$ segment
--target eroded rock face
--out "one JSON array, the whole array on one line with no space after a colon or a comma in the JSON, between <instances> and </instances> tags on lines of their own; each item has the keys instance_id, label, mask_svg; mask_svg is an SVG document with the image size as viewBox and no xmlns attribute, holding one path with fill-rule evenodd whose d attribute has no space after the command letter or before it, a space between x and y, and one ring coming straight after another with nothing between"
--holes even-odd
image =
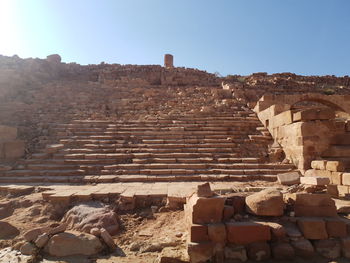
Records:
<instances>
[{"instance_id":1,"label":"eroded rock face","mask_svg":"<svg viewBox=\"0 0 350 263\"><path fill-rule=\"evenodd\" d=\"M84 255L88 256L97 254L103 249L103 245L98 238L94 236L89 234L72 231L67 231L53 236L45 247L45 251L52 256L61 257L65 256L80 255Z\"/></svg>"},{"instance_id":2,"label":"eroded rock face","mask_svg":"<svg viewBox=\"0 0 350 263\"><path fill-rule=\"evenodd\" d=\"M19 230L15 227L9 223L4 221L0 221L0 239L9 239L14 237L18 235L19 234Z\"/></svg>"},{"instance_id":3,"label":"eroded rock face","mask_svg":"<svg viewBox=\"0 0 350 263\"><path fill-rule=\"evenodd\" d=\"M281 192L273 189L267 189L246 197L246 203L247 211L250 213L261 216L283 216L284 206L283 196Z\"/></svg>"},{"instance_id":4,"label":"eroded rock face","mask_svg":"<svg viewBox=\"0 0 350 263\"><path fill-rule=\"evenodd\" d=\"M119 229L118 215L109 208L98 202L88 202L90 203L80 204L74 207L67 212L61 221L68 224L68 229L76 230L88 233L90 233L91 229L96 228L100 229L103 228L107 230L111 235L115 235Z\"/></svg>"}]
</instances>

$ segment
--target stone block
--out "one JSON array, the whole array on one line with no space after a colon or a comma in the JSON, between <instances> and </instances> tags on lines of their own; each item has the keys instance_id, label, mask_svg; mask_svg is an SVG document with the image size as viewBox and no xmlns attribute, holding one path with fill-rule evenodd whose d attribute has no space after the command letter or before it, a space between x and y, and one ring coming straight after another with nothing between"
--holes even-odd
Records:
<instances>
[{"instance_id":1,"label":"stone block","mask_svg":"<svg viewBox=\"0 0 350 263\"><path fill-rule=\"evenodd\" d=\"M342 184L345 185L350 186L350 173L343 173L342 176Z\"/></svg>"},{"instance_id":2,"label":"stone block","mask_svg":"<svg viewBox=\"0 0 350 263\"><path fill-rule=\"evenodd\" d=\"M335 204L335 202L331 199L330 195L326 194L317 194L301 193L297 193L293 195L292 196L292 197L295 201L295 205L306 206L334 206Z\"/></svg>"},{"instance_id":3,"label":"stone block","mask_svg":"<svg viewBox=\"0 0 350 263\"><path fill-rule=\"evenodd\" d=\"M234 212L234 207L229 205L225 205L224 207L223 216L223 221L228 221L233 217L235 210Z\"/></svg>"},{"instance_id":4,"label":"stone block","mask_svg":"<svg viewBox=\"0 0 350 263\"><path fill-rule=\"evenodd\" d=\"M321 120L325 120L334 119L335 115L335 112L329 109L307 109L294 113L293 116L293 120L294 122L299 121Z\"/></svg>"},{"instance_id":5,"label":"stone block","mask_svg":"<svg viewBox=\"0 0 350 263\"><path fill-rule=\"evenodd\" d=\"M288 243L274 243L271 245L271 249L272 253L274 259L281 260L286 260L294 258L295 254L294 248Z\"/></svg>"},{"instance_id":6,"label":"stone block","mask_svg":"<svg viewBox=\"0 0 350 263\"><path fill-rule=\"evenodd\" d=\"M347 185L337 185L338 196L341 197L349 197L349 186Z\"/></svg>"},{"instance_id":7,"label":"stone block","mask_svg":"<svg viewBox=\"0 0 350 263\"><path fill-rule=\"evenodd\" d=\"M276 241L277 240L281 240L285 238L286 236L286 230L284 226L278 223L272 222L260 222L258 223L264 224L270 227L271 235L271 239Z\"/></svg>"},{"instance_id":8,"label":"stone block","mask_svg":"<svg viewBox=\"0 0 350 263\"><path fill-rule=\"evenodd\" d=\"M295 206L294 208L295 216L318 217L336 217L337 215L337 210L335 206L336 205L332 206Z\"/></svg>"},{"instance_id":9,"label":"stone block","mask_svg":"<svg viewBox=\"0 0 350 263\"><path fill-rule=\"evenodd\" d=\"M18 140L14 140L16 141L5 142L3 147L4 157L7 159L13 159L22 157L24 154L25 149L25 145L24 141Z\"/></svg>"},{"instance_id":10,"label":"stone block","mask_svg":"<svg viewBox=\"0 0 350 263\"><path fill-rule=\"evenodd\" d=\"M187 244L187 249L190 260L191 263L199 263L206 262L212 258L214 254L214 243L210 242L195 243L191 242Z\"/></svg>"},{"instance_id":11,"label":"stone block","mask_svg":"<svg viewBox=\"0 0 350 263\"><path fill-rule=\"evenodd\" d=\"M248 258L254 261L262 261L270 259L271 255L271 250L269 244L265 242L261 242L257 243L254 243L247 245L247 252Z\"/></svg>"},{"instance_id":12,"label":"stone block","mask_svg":"<svg viewBox=\"0 0 350 263\"><path fill-rule=\"evenodd\" d=\"M226 228L225 224L221 223L218 223L214 224L209 224L208 227L208 233L210 241L215 242L213 243L218 243L223 245L226 244L227 238Z\"/></svg>"},{"instance_id":13,"label":"stone block","mask_svg":"<svg viewBox=\"0 0 350 263\"><path fill-rule=\"evenodd\" d=\"M187 204L185 205L185 209L186 217L190 220L192 220L191 223L198 224L203 224L218 223L222 221L224 206L226 198L222 197L217 197L217 196L209 198L199 197L195 194L187 199Z\"/></svg>"},{"instance_id":14,"label":"stone block","mask_svg":"<svg viewBox=\"0 0 350 263\"><path fill-rule=\"evenodd\" d=\"M298 226L302 233L306 239L316 240L323 239L327 239L328 235L326 229L326 224L324 220L317 218L299 218L297 221Z\"/></svg>"},{"instance_id":15,"label":"stone block","mask_svg":"<svg viewBox=\"0 0 350 263\"><path fill-rule=\"evenodd\" d=\"M315 256L315 251L313 246L311 242L307 239L298 239L291 242L291 244L295 250L295 254L300 257L305 258L311 258Z\"/></svg>"},{"instance_id":16,"label":"stone block","mask_svg":"<svg viewBox=\"0 0 350 263\"><path fill-rule=\"evenodd\" d=\"M12 141L16 140L17 136L17 128L9 126L1 125L0 126L0 142L5 142Z\"/></svg>"},{"instance_id":17,"label":"stone block","mask_svg":"<svg viewBox=\"0 0 350 263\"><path fill-rule=\"evenodd\" d=\"M245 201L246 197L245 196L241 196L237 195L238 196L234 196L230 197L230 201L232 201L232 205L234 208L234 212L235 214L240 213L244 213L245 211Z\"/></svg>"},{"instance_id":18,"label":"stone block","mask_svg":"<svg viewBox=\"0 0 350 263\"><path fill-rule=\"evenodd\" d=\"M248 212L256 215L263 216L279 216L283 215L284 209L284 205L283 196L280 191L272 189L267 189L246 197L246 207Z\"/></svg>"},{"instance_id":19,"label":"stone block","mask_svg":"<svg viewBox=\"0 0 350 263\"><path fill-rule=\"evenodd\" d=\"M335 185L341 185L342 183L342 174L344 173L340 172L331 172L331 183Z\"/></svg>"},{"instance_id":20,"label":"stone block","mask_svg":"<svg viewBox=\"0 0 350 263\"><path fill-rule=\"evenodd\" d=\"M297 172L291 172L280 174L277 175L278 182L283 185L290 185L299 184L300 182L300 173L296 171Z\"/></svg>"},{"instance_id":21,"label":"stone block","mask_svg":"<svg viewBox=\"0 0 350 263\"><path fill-rule=\"evenodd\" d=\"M241 262L244 262L248 260L246 250L244 246L234 246L230 245L232 246L226 246L224 249L224 254L226 259L229 260Z\"/></svg>"},{"instance_id":22,"label":"stone block","mask_svg":"<svg viewBox=\"0 0 350 263\"><path fill-rule=\"evenodd\" d=\"M341 248L343 257L348 258L349 260L350 256L350 237L345 237L347 238L341 238L340 240L341 244Z\"/></svg>"},{"instance_id":23,"label":"stone block","mask_svg":"<svg viewBox=\"0 0 350 263\"><path fill-rule=\"evenodd\" d=\"M201 185L198 185L197 188L197 196L200 197L211 197L213 196L213 192L212 191L209 183L205 183Z\"/></svg>"},{"instance_id":24,"label":"stone block","mask_svg":"<svg viewBox=\"0 0 350 263\"><path fill-rule=\"evenodd\" d=\"M327 194L331 195L333 197L338 197L339 194L338 191L337 185L327 185Z\"/></svg>"},{"instance_id":25,"label":"stone block","mask_svg":"<svg viewBox=\"0 0 350 263\"><path fill-rule=\"evenodd\" d=\"M311 162L311 168L319 170L324 170L326 169L326 165L327 161L325 160L315 160Z\"/></svg>"},{"instance_id":26,"label":"stone block","mask_svg":"<svg viewBox=\"0 0 350 263\"><path fill-rule=\"evenodd\" d=\"M345 237L347 236L347 230L346 223L343 221L339 219L335 218L327 218L326 220L325 218L327 233L330 238Z\"/></svg>"},{"instance_id":27,"label":"stone block","mask_svg":"<svg viewBox=\"0 0 350 263\"><path fill-rule=\"evenodd\" d=\"M342 172L346 169L345 168L344 164L340 161L327 161L326 168L326 170L336 172Z\"/></svg>"},{"instance_id":28,"label":"stone block","mask_svg":"<svg viewBox=\"0 0 350 263\"><path fill-rule=\"evenodd\" d=\"M330 179L327 177L318 177L315 176L311 177L300 177L300 182L301 184L314 185L320 186L322 185L326 185L330 184Z\"/></svg>"},{"instance_id":29,"label":"stone block","mask_svg":"<svg viewBox=\"0 0 350 263\"><path fill-rule=\"evenodd\" d=\"M341 255L341 246L339 241L335 239L330 239L326 240L320 240L314 241L314 246L316 251L322 256L328 259L334 260L335 259L339 258Z\"/></svg>"},{"instance_id":30,"label":"stone block","mask_svg":"<svg viewBox=\"0 0 350 263\"><path fill-rule=\"evenodd\" d=\"M257 242L267 241L271 239L270 227L266 225L254 222L234 222L230 223L226 223L227 238L228 242L233 244L240 245L244 245L252 243Z\"/></svg>"},{"instance_id":31,"label":"stone block","mask_svg":"<svg viewBox=\"0 0 350 263\"><path fill-rule=\"evenodd\" d=\"M331 176L331 172L327 170L322 170L310 169L305 172L305 177L326 177L330 178Z\"/></svg>"},{"instance_id":32,"label":"stone block","mask_svg":"<svg viewBox=\"0 0 350 263\"><path fill-rule=\"evenodd\" d=\"M189 237L191 242L194 242L198 243L202 242L209 241L208 231L208 227L206 225L192 224L189 228Z\"/></svg>"},{"instance_id":33,"label":"stone block","mask_svg":"<svg viewBox=\"0 0 350 263\"><path fill-rule=\"evenodd\" d=\"M270 118L270 123L269 127L273 129L274 128L281 127L279 126L287 125L292 123L292 112L289 110L288 110Z\"/></svg>"}]
</instances>

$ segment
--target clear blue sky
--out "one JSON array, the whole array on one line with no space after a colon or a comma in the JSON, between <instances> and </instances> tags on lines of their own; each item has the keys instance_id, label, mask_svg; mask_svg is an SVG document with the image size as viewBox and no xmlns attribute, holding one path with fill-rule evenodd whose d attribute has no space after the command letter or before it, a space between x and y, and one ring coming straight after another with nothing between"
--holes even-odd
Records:
<instances>
[{"instance_id":1,"label":"clear blue sky","mask_svg":"<svg viewBox=\"0 0 350 263\"><path fill-rule=\"evenodd\" d=\"M245 75L255 72L291 72L307 75L317 75L334 74L339 76L350 75L350 0L181 0L0 0L0 55L11 55L17 54L22 58L33 57L45 58L49 54L57 53L61 55L64 62L76 62L82 64L95 64L104 61L109 63L132 64L163 64L163 54L170 53L174 55L174 62L176 66L192 67L223 74L238 74Z\"/></svg>"}]
</instances>

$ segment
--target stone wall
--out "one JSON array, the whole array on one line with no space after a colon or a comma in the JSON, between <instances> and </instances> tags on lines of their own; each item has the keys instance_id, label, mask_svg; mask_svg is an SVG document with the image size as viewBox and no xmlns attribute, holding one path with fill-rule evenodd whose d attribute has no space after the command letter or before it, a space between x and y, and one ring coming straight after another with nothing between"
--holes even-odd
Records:
<instances>
[{"instance_id":1,"label":"stone wall","mask_svg":"<svg viewBox=\"0 0 350 263\"><path fill-rule=\"evenodd\" d=\"M338 217L334 201L326 194L310 194L306 193L286 194L282 195L278 190L270 189L246 196L234 194L222 196L211 193L210 188L203 192L203 186L200 186L197 192L187 199L185 207L185 214L188 225L189 237L187 248L191 263L197 263L211 261L216 262L224 262L229 261L244 262L248 259L256 261L267 260L271 258L278 260L289 260L297 256L310 259L318 254L328 259L335 259L341 256L350 258L350 229L349 220Z\"/></svg>"},{"instance_id":2,"label":"stone wall","mask_svg":"<svg viewBox=\"0 0 350 263\"><path fill-rule=\"evenodd\" d=\"M277 143L282 146L287 158L300 169L302 173L311 167L311 161L320 157L327 151L331 144L333 137L339 135L346 133L345 125L347 121L343 114L341 118L337 118L335 111L339 108L343 108L350 111L348 108L348 95L330 95L330 96L315 94L302 94L304 95L268 96L263 96L257 103L254 109L260 120L269 131ZM321 100L335 106L335 108L323 107L315 107L293 108L293 105L300 100L305 98ZM344 114L349 115L346 111Z\"/></svg>"}]
</instances>

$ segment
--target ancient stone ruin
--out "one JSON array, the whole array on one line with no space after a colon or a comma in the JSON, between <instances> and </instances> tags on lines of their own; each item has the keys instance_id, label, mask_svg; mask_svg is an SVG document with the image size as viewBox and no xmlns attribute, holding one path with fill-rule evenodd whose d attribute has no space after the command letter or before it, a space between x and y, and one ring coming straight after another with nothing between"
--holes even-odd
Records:
<instances>
[{"instance_id":1,"label":"ancient stone ruin","mask_svg":"<svg viewBox=\"0 0 350 263\"><path fill-rule=\"evenodd\" d=\"M83 66L73 63L62 63L60 55L55 54L43 59L28 59L0 56L0 262L145 262L178 263L281 261L286 260L322 262L349 260L350 256L350 90L350 78L330 76L300 76L290 73L273 74L257 73L247 76L234 75L222 77L196 69L174 67L172 54L164 55L164 65L134 65L104 64Z\"/></svg>"}]
</instances>

